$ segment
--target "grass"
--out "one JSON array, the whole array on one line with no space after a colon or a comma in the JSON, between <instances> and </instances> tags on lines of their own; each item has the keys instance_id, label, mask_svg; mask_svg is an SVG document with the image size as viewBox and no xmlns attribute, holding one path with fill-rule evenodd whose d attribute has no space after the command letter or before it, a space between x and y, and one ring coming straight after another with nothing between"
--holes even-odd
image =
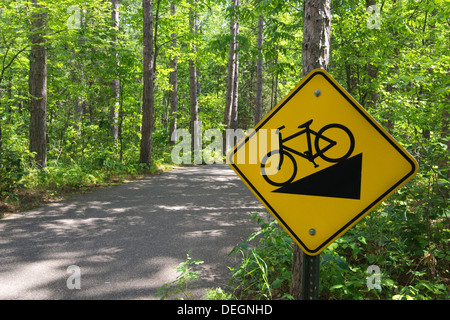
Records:
<instances>
[{"instance_id":1,"label":"grass","mask_svg":"<svg viewBox=\"0 0 450 320\"><path fill-rule=\"evenodd\" d=\"M12 213L28 210L51 203L63 200L69 198L74 195L91 192L97 189L134 181L158 174L167 170L171 170L174 166L163 164L149 168L138 165L128 165L118 164L115 168L91 169L83 169L77 166L68 167L54 166L50 166L42 170L30 168L25 169L19 180L12 183L12 187L3 188L0 194L0 219Z\"/></svg>"},{"instance_id":2,"label":"grass","mask_svg":"<svg viewBox=\"0 0 450 320\"><path fill-rule=\"evenodd\" d=\"M395 219L387 220L385 212L389 206L385 206L372 213L321 253L319 300L448 300L450 296L450 257L443 244L436 245L436 251L418 250L408 244L417 236L406 233L395 224L402 224ZM230 284L225 288L212 288L200 299L247 300L280 300L293 299L290 294L292 254L292 241L286 232L269 215L265 220L255 213L252 218L260 224L260 230L251 234L246 241L241 242L229 253L241 261L238 268L230 268ZM197 271L194 278L186 278L186 271L181 273L175 282L169 284L180 290L184 290L188 293L193 283L202 276ZM185 294L186 299L192 298L189 294ZM186 262L178 267L186 267ZM424 238L421 233L418 238ZM161 288L167 288L167 284Z\"/></svg>"}]
</instances>

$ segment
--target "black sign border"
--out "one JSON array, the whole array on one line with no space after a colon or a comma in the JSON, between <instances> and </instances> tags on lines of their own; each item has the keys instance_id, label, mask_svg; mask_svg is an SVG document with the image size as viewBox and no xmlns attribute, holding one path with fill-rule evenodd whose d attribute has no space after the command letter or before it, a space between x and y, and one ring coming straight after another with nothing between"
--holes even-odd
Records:
<instances>
[{"instance_id":1,"label":"black sign border","mask_svg":"<svg viewBox=\"0 0 450 320\"><path fill-rule=\"evenodd\" d=\"M383 199L403 183L415 174L418 169L416 163L400 148L392 137L391 137L377 125L374 119L368 116L362 106L350 99L350 94L346 93L330 79L326 73L322 71L315 71L309 75L307 79L297 88L279 105L276 108L269 116L259 123L252 133L241 142L230 154L228 159L229 163L240 176L244 179L247 184L264 203L267 208L277 217L277 219L301 245L308 253L315 254L330 243L333 239L373 208ZM352 219L326 240L321 245L314 249L309 249L285 222L282 218L270 204L261 194L258 190L239 169L233 162L233 156L239 149L247 143L249 139L295 96L307 83L317 75L322 75L359 113L362 117L376 129L384 139L386 139L411 165L411 171L391 187L383 193Z\"/></svg>"}]
</instances>

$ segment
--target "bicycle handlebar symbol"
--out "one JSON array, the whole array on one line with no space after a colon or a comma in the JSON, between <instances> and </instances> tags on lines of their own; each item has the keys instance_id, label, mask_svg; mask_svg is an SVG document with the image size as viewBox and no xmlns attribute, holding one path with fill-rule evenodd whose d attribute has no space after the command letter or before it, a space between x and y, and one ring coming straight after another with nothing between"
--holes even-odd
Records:
<instances>
[{"instance_id":1,"label":"bicycle handlebar symbol","mask_svg":"<svg viewBox=\"0 0 450 320\"><path fill-rule=\"evenodd\" d=\"M314 160L319 157L328 162L337 163L346 160L353 152L355 145L354 137L351 131L346 127L340 124L330 124L326 125L317 132L310 128L312 119L297 127L303 129L285 138L282 137L281 131L285 126L278 128L277 131L279 142L279 149L273 150L264 156L261 162L261 174L268 183L275 186L283 186L292 182L297 174L298 166L293 154L297 155L304 158L313 163L315 168L319 166ZM325 135L332 129L336 129L341 131L346 134L350 143L348 148L338 154L327 152L339 143ZM284 145L286 142L301 135L306 135L308 149L304 152L300 152ZM271 178L273 174L270 174L266 171L274 165L277 165L277 172L283 171L283 172L283 177L288 176L280 181L275 181L275 179ZM293 164L286 166L286 158ZM315 135L314 144L314 149L313 151L312 136ZM327 142L326 146L322 147L324 142ZM272 163L272 161L278 161L278 163ZM288 173L284 171L290 170Z\"/></svg>"}]
</instances>

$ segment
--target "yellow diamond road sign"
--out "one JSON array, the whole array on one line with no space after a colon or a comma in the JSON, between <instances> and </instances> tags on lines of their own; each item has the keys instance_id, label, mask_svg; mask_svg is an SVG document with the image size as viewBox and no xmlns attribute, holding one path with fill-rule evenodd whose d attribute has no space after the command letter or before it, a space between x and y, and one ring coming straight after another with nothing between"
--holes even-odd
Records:
<instances>
[{"instance_id":1,"label":"yellow diamond road sign","mask_svg":"<svg viewBox=\"0 0 450 320\"><path fill-rule=\"evenodd\" d=\"M317 255L417 173L418 165L414 158L378 123L323 69L315 69L307 76L274 108L256 125L254 129L229 152L227 159L229 164L238 175L304 251L307 255Z\"/></svg>"}]
</instances>

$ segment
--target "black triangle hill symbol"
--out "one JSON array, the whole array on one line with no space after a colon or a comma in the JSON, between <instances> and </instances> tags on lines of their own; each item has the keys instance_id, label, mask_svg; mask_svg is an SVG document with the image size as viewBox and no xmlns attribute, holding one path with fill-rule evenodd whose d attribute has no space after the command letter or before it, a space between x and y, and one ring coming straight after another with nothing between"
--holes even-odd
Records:
<instances>
[{"instance_id":1,"label":"black triangle hill symbol","mask_svg":"<svg viewBox=\"0 0 450 320\"><path fill-rule=\"evenodd\" d=\"M361 153L320 171L298 180L285 185L273 191L277 193L298 194L305 195L340 198L353 199L360 199L361 191L362 156L362 153Z\"/></svg>"}]
</instances>

